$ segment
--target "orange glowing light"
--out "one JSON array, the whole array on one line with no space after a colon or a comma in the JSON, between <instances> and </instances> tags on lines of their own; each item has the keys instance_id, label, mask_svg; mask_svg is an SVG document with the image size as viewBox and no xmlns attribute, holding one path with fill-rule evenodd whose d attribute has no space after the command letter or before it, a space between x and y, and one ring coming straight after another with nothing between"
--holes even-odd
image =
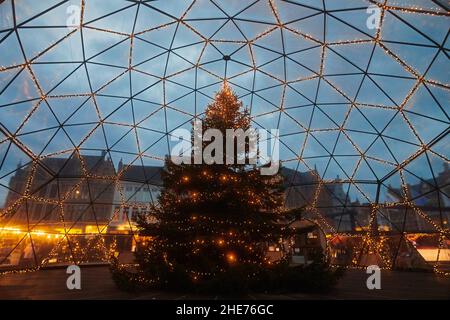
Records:
<instances>
[{"instance_id":1,"label":"orange glowing light","mask_svg":"<svg viewBox=\"0 0 450 320\"><path fill-rule=\"evenodd\" d=\"M237 261L237 258L235 254L231 252L226 255L227 260L229 263L233 263Z\"/></svg>"}]
</instances>

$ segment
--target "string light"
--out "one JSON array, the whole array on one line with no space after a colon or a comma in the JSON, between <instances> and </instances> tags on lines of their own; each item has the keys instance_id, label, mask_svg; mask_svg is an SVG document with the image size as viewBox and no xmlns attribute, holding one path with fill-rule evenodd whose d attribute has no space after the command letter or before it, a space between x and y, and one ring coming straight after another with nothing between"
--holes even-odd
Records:
<instances>
[{"instance_id":1,"label":"string light","mask_svg":"<svg viewBox=\"0 0 450 320\"><path fill-rule=\"evenodd\" d=\"M228 262L232 264L236 262L237 261L237 257L236 256L233 252L228 252L230 253L227 253L226 257Z\"/></svg>"},{"instance_id":2,"label":"string light","mask_svg":"<svg viewBox=\"0 0 450 320\"><path fill-rule=\"evenodd\" d=\"M359 39L331 42L326 42L302 31L283 24L278 11L273 1L269 1L270 9L277 23L247 41L233 41L225 39L208 39L185 19L188 12L192 9L194 2L183 13L178 21L174 21L152 28L148 28L136 33L119 32L103 28L99 28L84 24L85 4L81 0L81 23L61 38L51 43L43 50L23 63L0 67L0 72L23 69L30 77L39 96L17 129L19 133L38 110L46 105L50 99L62 99L78 97L85 97L91 99L94 105L99 122L83 137L78 145L73 148L45 156L37 155L19 140L16 134L7 135L3 142L9 141L26 151L32 161L24 192L19 198L1 212L0 217L6 217L15 213L20 206L29 201L58 206L60 221L64 226L62 237L68 239L72 227L66 227L64 206L70 198L72 192L79 194L79 187L91 179L110 181L119 191L121 199L120 207L131 205L141 208L146 207L125 198L121 178L126 169L115 176L93 174L87 169L79 148L100 128L107 122L100 112L96 96L115 81L129 72L144 72L133 66L132 55L136 37L143 36L151 32L165 29L178 23L186 27L197 35L205 42L196 63L186 69L166 76L163 80L173 77L191 69L201 70L222 82L224 78L199 64L207 46L219 43L228 43L243 44L247 46L254 69L283 85L300 83L307 80L319 79L325 82L351 105L345 116L344 125L348 120L352 109L359 107L367 107L383 110L398 110L404 122L421 144L419 149L399 164L366 155L347 133L343 125L340 130L361 157L349 178L342 182L349 182L370 203L370 197L355 182L354 177L362 162L364 157L386 165L395 166L400 176L403 199L397 202L378 203L371 207L370 224L376 225L376 211L382 208L391 208L397 206L405 206L430 224L439 236L439 249L443 248L445 239L449 237L448 229L436 223L411 200L408 185L403 175L403 169L415 159L426 152L434 154L449 163L448 157L430 149L421 139L420 135L404 112L407 104L423 83L441 87L448 91L449 86L421 74L397 55L384 44L382 25L372 39ZM38 59L56 48L62 42L73 37L83 29L96 31L106 35L129 37L130 47L128 58L128 66L117 76L103 84L95 91L75 94L55 95L45 93L33 69ZM329 47L374 43L417 81L398 106L371 105L352 101L345 92L332 82L323 74L327 51ZM321 53L319 73L309 77L301 78L288 82L258 68L254 52L255 42L280 30L281 28L294 34L300 39L308 40L321 47ZM67 154L73 151L80 163L82 174L79 182L57 200L34 195L31 189L36 171L44 158ZM337 236L358 237L361 236L340 232L327 221L327 217L318 210L321 193L325 185L335 182L323 180L301 156L298 160L313 172L319 180L312 202L307 206L306 211L314 216L318 224L333 238ZM381 23L383 23L385 12L397 12L449 17L449 13L441 10L432 10L411 5L399 6L381 4L376 1L370 1L382 9ZM371 233L370 225L362 241L374 247L376 252L385 250L376 244L379 239ZM303 155L309 139L313 133L322 131L303 127L307 136L301 148L301 155ZM140 150L133 162L143 158L164 160L160 157L148 154L148 150ZM226 222L199 216L198 220L221 224ZM34 226L28 226L28 235L38 234ZM178 111L193 116L186 112L165 104L164 108ZM196 199L206 196L195 192L191 195ZM109 122L116 125L132 127L128 124ZM257 205L261 200L256 198L250 201ZM280 105L280 110L284 103L284 92ZM236 77L251 71L240 72ZM441 273L435 264L435 272ZM139 149L141 143L136 136ZM210 196L220 198L219 194ZM226 176L221 180L229 181ZM135 124L140 125L144 120ZM180 224L184 223L181 219Z\"/></svg>"}]
</instances>

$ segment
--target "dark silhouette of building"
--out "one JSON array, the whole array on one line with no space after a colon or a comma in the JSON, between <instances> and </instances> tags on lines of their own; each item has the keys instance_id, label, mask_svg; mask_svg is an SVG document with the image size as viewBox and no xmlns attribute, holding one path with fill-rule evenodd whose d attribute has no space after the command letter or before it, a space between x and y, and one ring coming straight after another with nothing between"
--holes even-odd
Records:
<instances>
[{"instance_id":1,"label":"dark silhouette of building","mask_svg":"<svg viewBox=\"0 0 450 320\"><path fill-rule=\"evenodd\" d=\"M407 184L406 199L410 201L433 221L437 225L447 228L450 218L450 172L448 163L444 163L442 171L436 174L434 178L426 179L420 179L416 184ZM406 206L400 205L385 210L387 216L392 225L393 229L400 231L419 232L436 232L435 228L429 223L415 212L413 208ZM404 191L400 188L395 188L389 185L388 187L387 196L392 202L404 202Z\"/></svg>"},{"instance_id":2,"label":"dark silhouette of building","mask_svg":"<svg viewBox=\"0 0 450 320\"><path fill-rule=\"evenodd\" d=\"M326 183L320 184L320 177L318 173L315 169L307 172L300 172L284 167L279 171L284 178L285 196L285 207L289 209L296 208L300 208L314 205L320 212L331 223L337 227L339 226L339 230L344 230L346 231L355 229L355 212L346 207L347 196L342 183L339 177L332 181Z\"/></svg>"},{"instance_id":3,"label":"dark silhouette of building","mask_svg":"<svg viewBox=\"0 0 450 320\"><path fill-rule=\"evenodd\" d=\"M283 167L280 172L284 179L285 195L286 193L285 204L286 208L297 208L307 206L312 204L315 198L317 189L320 182L320 177L317 171L313 170L305 172L299 172L295 170ZM346 200L346 194L338 177L331 183L322 184L319 194L317 196L317 207L328 208L343 207Z\"/></svg>"},{"instance_id":4,"label":"dark silhouette of building","mask_svg":"<svg viewBox=\"0 0 450 320\"><path fill-rule=\"evenodd\" d=\"M106 223L110 218L112 203L114 195L114 180L104 177L114 177L115 173L112 161L106 157L106 153L102 152L101 156L86 155L78 156L73 154L70 158L44 158L33 171L33 164L23 166L19 165L9 184L10 189L6 198L5 204L6 220L16 223L39 222L59 222L63 220L67 222L89 222ZM26 186L31 179L31 184L27 193Z\"/></svg>"}]
</instances>

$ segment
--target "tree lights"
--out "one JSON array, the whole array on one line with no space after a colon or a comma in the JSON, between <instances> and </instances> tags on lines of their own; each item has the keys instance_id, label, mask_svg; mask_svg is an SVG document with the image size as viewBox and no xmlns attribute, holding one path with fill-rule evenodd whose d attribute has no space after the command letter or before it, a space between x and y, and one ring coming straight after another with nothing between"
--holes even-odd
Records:
<instances>
[{"instance_id":1,"label":"tree lights","mask_svg":"<svg viewBox=\"0 0 450 320\"><path fill-rule=\"evenodd\" d=\"M328 21L340 19L357 32L350 38L335 38L328 28L316 33L307 29L308 17L294 16L287 19L283 16L284 2L266 1L253 2L266 6L265 16L271 23L244 18L247 9L226 18L237 26L243 36L236 37L222 33L221 20L192 18L190 14L201 10L195 0L178 15L154 8L151 2L137 2L128 6L138 14L147 11L163 16L168 20L155 25L150 24L138 30L119 30L102 22L116 13L107 11L93 20L89 5L80 0L80 23L55 37L46 46L31 55L26 49L31 43L24 36L26 31L45 34L47 27L58 30L58 26L48 26L43 18L37 26L34 19L48 17L50 22L63 3L30 18L28 22L17 19L17 24L4 30L0 43L7 48L17 42L18 55L11 62L1 59L0 75L6 80L1 88L1 112L13 106L13 112L0 118L18 118L18 125L11 130L1 126L0 149L9 150L14 147L30 161L25 191L0 211L0 219L11 217L30 201L54 207L63 227L59 233L60 243L68 242L73 228L64 207L81 185L95 179L111 183L121 195L120 207L130 203L123 193L120 178L127 168L113 174L90 173L83 160L83 153L103 149L113 155L121 151L104 131L110 126L115 132L125 128L133 138L135 150L127 153L132 162L163 160L162 156L146 146L147 140L137 133L157 121L155 114L164 113L165 128L161 134L165 139L170 133L168 113L174 112L190 119L201 118L202 99L210 98L209 88L225 80L232 84L242 98L253 103L251 117L244 117L237 127L246 125L245 121L264 126L263 119L277 119L283 128L282 118L297 110L313 108L314 113L309 120L290 115L291 124L306 137L293 147L283 140L289 141L290 134L280 140L284 147L291 146L295 155L282 159L283 163L297 163L317 175L319 183L309 187L315 189L304 210L316 221L332 239L342 236L357 237L373 251L385 252L386 242L377 247L383 236L371 233L371 227L364 224L359 234L345 231L327 217L327 208L321 208L320 196L333 181L325 178L323 173L313 171L315 158L309 159L306 155L319 135L337 135L352 147L359 158L351 170L345 170L345 177L340 183L348 184L363 198L370 210L370 220L374 225L381 210L404 206L412 214L427 223L439 239L438 248L446 248L449 237L448 225L443 217L440 221L431 218L428 212L416 204L411 195L407 170L420 156L431 156L445 163L450 163L444 148L437 147L444 138L425 139L421 126L411 121L411 107L420 104L416 94L423 88L443 110L444 118L434 122L447 123L448 118L444 105L435 91L440 90L445 97L450 86L432 72L441 56L447 52L445 41L441 43L421 25L420 18L427 17L427 29L436 20L449 17L448 11L426 5L422 8L408 3L397 4L369 1L381 9L380 26L374 35L360 29L348 15L359 12L353 8L323 7L321 2L306 7L297 1L297 10L313 10L316 17ZM401 139L395 140L398 144L383 153L372 154L362 147L355 135L366 128L351 129L351 117L355 111L366 116L364 110L374 110L383 116L395 113L417 141L412 152L401 160L393 159L388 153L395 155L402 144ZM179 206L186 205L186 210L214 201L218 203L230 188L259 182L251 173L245 180L234 173L225 172L220 174L209 168L189 173L172 180L174 191L190 190L182 197L167 197L166 201L172 201ZM80 159L82 171L79 181L70 190L62 192L57 199L36 194L32 188L34 176L47 158L72 156ZM39 68L59 63L45 60L74 38L84 49L83 57L78 61L69 61L87 77L77 83L86 85L84 90L57 92L58 86L65 85L67 78L49 86L38 72ZM241 221L214 217L198 210L195 219L185 216L173 217L172 225L189 232L199 229L221 238L224 247L239 238L229 236L227 227L242 228L250 235L259 229L258 223L268 229L268 224L245 219ZM373 170L375 166L392 168L392 174L398 177L401 197L393 201L374 200L356 179L360 170ZM45 120L38 113L44 110L52 111L48 118L55 117L55 126L67 141L57 150L35 149L31 142L35 123ZM341 50L363 46L380 52L404 72L404 76L371 73L371 67L381 62L374 58L361 67ZM423 72L395 48L406 44L390 39L396 26L406 28L423 41L410 40L417 49L435 49L435 54L423 60ZM325 86L349 106L340 122L329 114L336 126L314 127L310 125L325 108L319 101L323 96L320 91ZM156 33L169 34L170 28L185 29L197 37L200 52L192 60L182 55L175 43L180 40L180 31L173 34L173 47L167 47L157 38L152 38ZM363 101L350 93L344 82L338 82L353 73L363 78L355 87L370 83L386 97L387 103ZM92 124L77 140L71 130L78 120L58 118L58 103L70 106L75 117L83 105L92 104L89 120ZM140 118L134 117L138 104L149 99L150 84L141 88L134 76L147 77L161 85L156 93L161 99L154 110ZM145 64L160 65L153 57L141 62L136 58L142 47L156 45L167 58L160 73L147 69ZM408 78L412 84L398 101L390 97L379 77L397 79ZM258 209L266 203L251 187L235 190L234 197L247 199L248 208ZM114 39L123 41L125 62L122 66L97 60L117 47ZM35 94L29 99L17 92L11 96L7 95L9 89L24 75ZM171 84L187 90L186 96L195 96L195 110L186 109L182 97L171 100ZM114 112L104 110L104 98L110 99L118 113L132 105L129 114L133 119L111 119ZM307 43L297 54L310 52L317 48L316 59L308 59L314 67L296 58L292 43ZM88 34L98 35L105 39L111 39L111 46L89 55L96 43L89 42ZM335 55L350 68L335 74L327 72L327 64ZM116 92L104 93L124 78L131 94L123 96ZM211 122L228 117L230 110L207 110L206 118ZM107 78L96 79L99 74L90 70L98 66L108 67L108 71L118 70ZM310 73L286 77L294 69L287 65L295 59L297 68L307 67ZM268 48L265 42L278 34L284 37L278 48ZM390 137L389 129L377 129L374 135L385 144ZM40 229L40 224L27 225L29 234L21 241L29 241ZM337 143L329 151L329 166L336 158L339 147ZM185 65L174 70L169 67L173 58L179 58ZM212 190L195 190L199 182L212 184ZM105 145L91 147L91 143L99 133ZM15 112L25 101L31 107L21 115ZM191 242L175 241L164 246L190 246ZM273 88L280 88L281 94L276 99L268 93ZM221 100L233 99L231 90L225 90ZM260 103L267 103L272 109L257 111ZM275 53L280 59L266 62L264 58ZM7 151L1 163L11 160L12 151ZM402 18L385 23L393 15L400 18L407 15L409 22ZM383 186L387 180L377 176L376 184ZM193 41L186 40L186 48L194 49ZM47 137L46 131L41 131L37 140ZM297 106L297 100L304 100L308 105ZM48 146L56 143L49 133ZM272 66L279 61L282 66L277 70ZM227 46L237 49L222 53ZM1 168L5 178L10 170ZM387 265L394 267L395 263L392 258ZM358 49L357 55L365 53L365 49ZM440 63L437 68L445 69L445 63ZM204 245L218 245L205 240ZM408 231L401 228L397 232L401 234ZM228 16L226 7L220 12ZM261 85L265 78L270 85ZM434 107L427 104L427 113ZM257 32L246 34L254 27ZM291 95L295 88L297 99ZM220 68L210 67L220 63ZM213 228L216 224L225 228ZM5 227L0 236L7 232Z\"/></svg>"},{"instance_id":2,"label":"tree lights","mask_svg":"<svg viewBox=\"0 0 450 320\"><path fill-rule=\"evenodd\" d=\"M233 266L246 266L261 267L267 264L266 245L290 233L278 220L284 218L281 209L282 200L281 185L282 180L280 176L264 176L259 174L259 170L255 165L239 164L237 158L244 155L235 153L235 162L228 164L175 164L168 157L163 175L164 188L159 199L159 205L154 206L150 214L155 216L158 222L149 224L143 216L139 221L141 234L153 237L148 247L141 247L137 257L142 275L152 281L159 277L161 281L170 281L172 272L198 283L212 281ZM248 113L241 111L241 103L226 83L221 91L217 93L215 101L208 106L203 126L204 130L213 128L223 132L229 128L248 128L250 123ZM155 274L146 272L158 268L159 272Z\"/></svg>"}]
</instances>

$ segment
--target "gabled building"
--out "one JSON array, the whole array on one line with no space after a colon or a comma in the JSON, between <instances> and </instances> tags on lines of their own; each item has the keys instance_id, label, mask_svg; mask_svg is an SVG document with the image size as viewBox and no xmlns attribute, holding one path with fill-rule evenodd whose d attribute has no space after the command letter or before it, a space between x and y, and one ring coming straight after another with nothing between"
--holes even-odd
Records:
<instances>
[{"instance_id":1,"label":"gabled building","mask_svg":"<svg viewBox=\"0 0 450 320\"><path fill-rule=\"evenodd\" d=\"M100 156L88 155L77 156L73 155L67 158L46 158L41 160L34 171L32 164L18 167L14 176L10 179L8 192L5 203L6 220L18 224L33 222L47 223L54 222L74 222L107 223L110 217L111 208L114 195L114 179L103 179L103 177L113 177L115 173L112 161L106 157L106 153L102 152ZM27 193L26 187L27 183L31 178L31 184Z\"/></svg>"}]
</instances>

